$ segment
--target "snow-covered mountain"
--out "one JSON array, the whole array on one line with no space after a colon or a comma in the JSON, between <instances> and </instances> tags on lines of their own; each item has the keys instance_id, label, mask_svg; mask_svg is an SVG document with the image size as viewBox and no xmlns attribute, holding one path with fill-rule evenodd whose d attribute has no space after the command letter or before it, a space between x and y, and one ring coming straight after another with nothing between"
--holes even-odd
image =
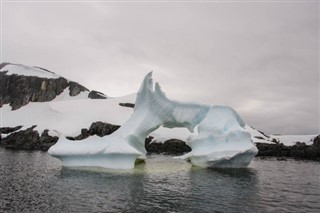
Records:
<instances>
[{"instance_id":1,"label":"snow-covered mountain","mask_svg":"<svg viewBox=\"0 0 320 213\"><path fill-rule=\"evenodd\" d=\"M122 97L110 98L103 94L95 91L91 91L83 86L75 82L42 68L28 66L17 64L4 63L0 65L0 91L1 127L11 127L22 126L21 130L29 128L34 125L37 127L33 128L41 134L46 130L49 130L48 134L52 136L60 136L62 135L72 137L78 136L83 128L89 128L92 123L99 121L116 125L122 125L130 116L133 111L132 107L126 107L126 103L134 103L136 97L135 93ZM285 141L286 145L291 145L299 140L301 142L311 143L311 139L316 136L299 136L299 138L275 135L271 136L246 125L246 130L250 132L254 142L259 143L276 143ZM161 127L152 134L154 141L163 142L172 139L178 139L184 141L190 136L190 132L184 128L180 128L170 129ZM1 138L7 137L7 134L1 134Z\"/></svg>"},{"instance_id":2,"label":"snow-covered mountain","mask_svg":"<svg viewBox=\"0 0 320 213\"><path fill-rule=\"evenodd\" d=\"M101 99L108 98L103 94L96 91L90 91L85 87L73 81L67 79L50 71L43 68L27 66L20 64L2 63L0 66L0 105L9 104L12 108L14 110L26 105L30 102L45 102L55 100L63 100L89 98L96 98Z\"/></svg>"}]
</instances>

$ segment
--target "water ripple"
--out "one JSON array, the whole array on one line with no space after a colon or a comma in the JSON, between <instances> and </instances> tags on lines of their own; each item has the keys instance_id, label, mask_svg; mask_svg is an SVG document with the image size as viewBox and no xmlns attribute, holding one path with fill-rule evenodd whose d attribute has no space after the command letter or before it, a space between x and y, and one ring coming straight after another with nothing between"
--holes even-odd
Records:
<instances>
[{"instance_id":1,"label":"water ripple","mask_svg":"<svg viewBox=\"0 0 320 213\"><path fill-rule=\"evenodd\" d=\"M320 167L318 162L310 162L289 160L285 161L277 161L273 159L255 159L249 169L227 169L211 170L194 167L184 161L173 159L167 156L150 156L145 163L137 165L136 169L129 171L117 171L98 168L82 168L74 169L62 168L60 161L42 152L13 151L0 149L0 194L0 212L317 212L320 208Z\"/></svg>"}]
</instances>

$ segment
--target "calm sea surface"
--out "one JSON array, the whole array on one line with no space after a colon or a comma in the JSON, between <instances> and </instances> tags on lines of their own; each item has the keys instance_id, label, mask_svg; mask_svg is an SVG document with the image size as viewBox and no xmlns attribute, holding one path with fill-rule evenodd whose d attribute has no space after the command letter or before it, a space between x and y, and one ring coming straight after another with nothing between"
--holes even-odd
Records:
<instances>
[{"instance_id":1,"label":"calm sea surface","mask_svg":"<svg viewBox=\"0 0 320 213\"><path fill-rule=\"evenodd\" d=\"M127 172L98 169L74 169L62 168L60 161L43 152L10 151L0 148L0 212L152 212L287 212L320 212L320 162L289 160L280 162L275 159L262 159L256 158L248 169L228 169L218 170L202 169L194 167L184 161L172 159L170 156L156 155L149 156L145 163L139 164L135 170Z\"/></svg>"}]
</instances>

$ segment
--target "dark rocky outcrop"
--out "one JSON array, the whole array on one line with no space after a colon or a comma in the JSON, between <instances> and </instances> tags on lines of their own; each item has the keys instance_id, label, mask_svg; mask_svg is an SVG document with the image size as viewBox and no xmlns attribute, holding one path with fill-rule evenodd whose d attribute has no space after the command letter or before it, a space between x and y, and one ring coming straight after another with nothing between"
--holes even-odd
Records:
<instances>
[{"instance_id":1,"label":"dark rocky outcrop","mask_svg":"<svg viewBox=\"0 0 320 213\"><path fill-rule=\"evenodd\" d=\"M0 144L5 147L8 148L15 149L36 150L41 150L46 151L54 144L58 141L58 137L55 137L48 135L48 130L44 131L40 137L39 134L36 130L33 129L37 126L33 126L29 128L28 129L14 132L8 136L0 140Z\"/></svg>"},{"instance_id":2,"label":"dark rocky outcrop","mask_svg":"<svg viewBox=\"0 0 320 213\"><path fill-rule=\"evenodd\" d=\"M131 103L119 103L119 105L125 107L134 108L135 106L135 104Z\"/></svg>"},{"instance_id":3,"label":"dark rocky outcrop","mask_svg":"<svg viewBox=\"0 0 320 213\"><path fill-rule=\"evenodd\" d=\"M313 139L313 146L319 147L320 149L320 135L319 135Z\"/></svg>"},{"instance_id":4,"label":"dark rocky outcrop","mask_svg":"<svg viewBox=\"0 0 320 213\"><path fill-rule=\"evenodd\" d=\"M295 145L291 146L286 146L281 143L279 144L278 144L255 143L259 151L257 155L258 156L262 156L285 157L289 157L299 159L320 160L320 151L319 140L320 136L317 136L313 141L313 145L306 145L305 143L297 142Z\"/></svg>"},{"instance_id":5,"label":"dark rocky outcrop","mask_svg":"<svg viewBox=\"0 0 320 213\"><path fill-rule=\"evenodd\" d=\"M4 127L0 128L0 134L8 134L16 131L22 128L22 126L18 126L14 127Z\"/></svg>"},{"instance_id":6,"label":"dark rocky outcrop","mask_svg":"<svg viewBox=\"0 0 320 213\"><path fill-rule=\"evenodd\" d=\"M76 140L82 140L88 138L90 136L89 133L88 129L84 128L80 130L82 131L81 132L80 135L76 136L77 137L72 137L68 136L66 137L67 139L75 141Z\"/></svg>"},{"instance_id":7,"label":"dark rocky outcrop","mask_svg":"<svg viewBox=\"0 0 320 213\"><path fill-rule=\"evenodd\" d=\"M107 99L107 98L103 93L93 90L88 94L88 97L91 99Z\"/></svg>"},{"instance_id":8,"label":"dark rocky outcrop","mask_svg":"<svg viewBox=\"0 0 320 213\"><path fill-rule=\"evenodd\" d=\"M90 125L89 130L84 128L84 129L81 130L81 134L75 137L67 137L67 139L72 140L81 140L93 135L97 135L101 137L106 136L104 135L109 135L116 131L120 126L102 122L98 121L91 124L91 127Z\"/></svg>"},{"instance_id":9,"label":"dark rocky outcrop","mask_svg":"<svg viewBox=\"0 0 320 213\"><path fill-rule=\"evenodd\" d=\"M6 75L5 72L0 72L0 107L4 104L10 104L13 110L19 109L21 107L31 102L44 102L53 100L56 96L62 93L64 89L68 86L68 81L63 78L51 79L35 77L31 76L11 75Z\"/></svg>"},{"instance_id":10,"label":"dark rocky outcrop","mask_svg":"<svg viewBox=\"0 0 320 213\"><path fill-rule=\"evenodd\" d=\"M51 136L48 134L49 130L45 130L41 135L39 140L40 146L40 150L45 151L46 151L53 145L57 142L59 138L56 136Z\"/></svg>"},{"instance_id":11,"label":"dark rocky outcrop","mask_svg":"<svg viewBox=\"0 0 320 213\"><path fill-rule=\"evenodd\" d=\"M101 137L106 136L104 135L109 135L116 131L116 130L120 128L120 126L107 123L102 122L98 121L100 122L96 122L92 123L89 129L89 134L92 135L97 135Z\"/></svg>"},{"instance_id":12,"label":"dark rocky outcrop","mask_svg":"<svg viewBox=\"0 0 320 213\"><path fill-rule=\"evenodd\" d=\"M71 81L68 83L69 89L69 95L71 96L75 96L81 93L81 92L88 91L90 91L87 88L75 82Z\"/></svg>"},{"instance_id":13,"label":"dark rocky outcrop","mask_svg":"<svg viewBox=\"0 0 320 213\"><path fill-rule=\"evenodd\" d=\"M191 151L191 147L187 146L185 142L177 139L171 139L164 142L165 143L151 142L150 140L146 140L145 143L145 147L148 153L155 153L159 154L160 153L171 154L173 155L186 153Z\"/></svg>"}]
</instances>

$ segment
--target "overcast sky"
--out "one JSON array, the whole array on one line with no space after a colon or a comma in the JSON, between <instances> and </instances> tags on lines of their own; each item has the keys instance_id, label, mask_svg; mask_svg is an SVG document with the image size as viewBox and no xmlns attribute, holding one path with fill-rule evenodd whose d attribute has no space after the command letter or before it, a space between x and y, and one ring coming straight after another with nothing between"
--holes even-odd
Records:
<instances>
[{"instance_id":1,"label":"overcast sky","mask_svg":"<svg viewBox=\"0 0 320 213\"><path fill-rule=\"evenodd\" d=\"M260 2L256 1L234 2L94 2L17 2L4 1L2 5L2 61L43 67L80 83L92 90L98 90L110 96L121 96L137 91L144 76L150 71L154 70L154 79L159 82L169 98L184 101L192 101L231 106L239 113L248 124L268 133L295 134L319 134L319 1L304 1Z\"/></svg>"}]
</instances>

